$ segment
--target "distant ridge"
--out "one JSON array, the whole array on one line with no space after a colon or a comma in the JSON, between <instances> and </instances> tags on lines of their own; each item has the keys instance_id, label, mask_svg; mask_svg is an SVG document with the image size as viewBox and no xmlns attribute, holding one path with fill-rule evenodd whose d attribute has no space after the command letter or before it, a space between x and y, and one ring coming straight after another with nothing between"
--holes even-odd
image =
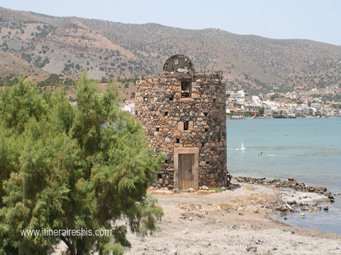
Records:
<instances>
[{"instance_id":1,"label":"distant ridge","mask_svg":"<svg viewBox=\"0 0 341 255\"><path fill-rule=\"evenodd\" d=\"M341 86L341 47L329 44L307 40L286 40L270 39L252 35L238 35L218 29L209 29L195 30L175 28L152 23L139 25L72 17L56 17L28 12L0 8L0 50L2 61L0 62L1 76L22 73L32 76L46 75L50 73L56 73L75 78L84 68L90 76L97 79L118 77L131 77L160 72L163 62L172 54L183 53L189 56L197 69L203 71L222 70L229 86L236 88L243 88L250 92L255 91L264 92L275 89L282 91L286 91L334 85ZM17 63L13 65L13 57Z\"/></svg>"}]
</instances>

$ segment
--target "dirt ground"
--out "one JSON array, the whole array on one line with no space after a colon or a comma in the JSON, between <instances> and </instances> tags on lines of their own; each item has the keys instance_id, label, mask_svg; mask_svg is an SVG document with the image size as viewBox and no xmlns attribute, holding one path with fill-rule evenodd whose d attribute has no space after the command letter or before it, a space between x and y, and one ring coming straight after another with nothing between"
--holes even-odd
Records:
<instances>
[{"instance_id":1,"label":"dirt ground","mask_svg":"<svg viewBox=\"0 0 341 255\"><path fill-rule=\"evenodd\" d=\"M141 237L130 234L128 237L132 244L132 248L126 254L133 255L143 254L147 255L160 254L170 255L243 254L323 254L341 254L341 236L310 231L296 228L277 222L272 219L274 203L278 200L278 190L268 186L249 184L241 184L236 189L215 193L211 193L202 191L193 193L176 193L165 191L151 191L152 196L157 198L164 211L164 216L158 230L151 236Z\"/></svg>"}]
</instances>

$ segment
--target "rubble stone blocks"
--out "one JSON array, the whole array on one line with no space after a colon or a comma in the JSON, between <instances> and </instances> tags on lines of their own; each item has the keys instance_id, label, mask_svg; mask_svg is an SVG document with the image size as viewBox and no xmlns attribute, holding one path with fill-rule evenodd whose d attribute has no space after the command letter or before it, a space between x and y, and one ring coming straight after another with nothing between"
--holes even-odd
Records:
<instances>
[{"instance_id":1,"label":"rubble stone blocks","mask_svg":"<svg viewBox=\"0 0 341 255\"><path fill-rule=\"evenodd\" d=\"M208 74L195 72L192 64L186 56L180 55L174 55L167 60L164 66L163 73L159 75L142 77L137 83L135 102L135 117L145 126L151 147L157 152L165 155L164 164L157 174L157 187L179 188L180 176L177 175L178 162L173 161L178 158L178 153L188 150L194 153L195 168L193 188L197 188L203 185L210 186L227 186L229 182L229 176L227 171L226 128L226 105L225 86L222 82L222 75L220 71Z\"/></svg>"}]
</instances>

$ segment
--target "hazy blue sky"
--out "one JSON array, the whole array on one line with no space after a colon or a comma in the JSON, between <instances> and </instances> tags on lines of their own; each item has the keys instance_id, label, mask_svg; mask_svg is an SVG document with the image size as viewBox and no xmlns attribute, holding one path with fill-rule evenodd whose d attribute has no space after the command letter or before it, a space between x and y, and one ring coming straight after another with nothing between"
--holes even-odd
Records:
<instances>
[{"instance_id":1,"label":"hazy blue sky","mask_svg":"<svg viewBox=\"0 0 341 255\"><path fill-rule=\"evenodd\" d=\"M58 16L71 16L95 18L128 23L146 23L150 22L177 27L198 29L199 28L218 28L238 34L251 34L274 38L300 38L309 39L341 45L341 0L224 0L129 0L60 0L56 1L42 0L0 0L0 6L13 9L26 10Z\"/></svg>"}]
</instances>

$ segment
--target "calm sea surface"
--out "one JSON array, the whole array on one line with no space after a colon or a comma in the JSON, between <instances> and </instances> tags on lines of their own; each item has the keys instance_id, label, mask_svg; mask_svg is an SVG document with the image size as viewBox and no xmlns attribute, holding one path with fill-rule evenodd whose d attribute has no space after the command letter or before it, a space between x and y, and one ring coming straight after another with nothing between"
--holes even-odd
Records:
<instances>
[{"instance_id":1,"label":"calm sea surface","mask_svg":"<svg viewBox=\"0 0 341 255\"><path fill-rule=\"evenodd\" d=\"M294 178L301 182L325 186L332 192L341 191L341 118L331 118L327 119L262 119L240 120L227 120L228 158L228 166L230 173L234 176L244 176L278 178ZM317 229L322 231L333 232L341 234L341 197L335 197L336 201L330 208L329 212L307 213L303 217L298 214L289 216L286 223L307 228ZM262 152L262 156L258 155Z\"/></svg>"}]
</instances>

